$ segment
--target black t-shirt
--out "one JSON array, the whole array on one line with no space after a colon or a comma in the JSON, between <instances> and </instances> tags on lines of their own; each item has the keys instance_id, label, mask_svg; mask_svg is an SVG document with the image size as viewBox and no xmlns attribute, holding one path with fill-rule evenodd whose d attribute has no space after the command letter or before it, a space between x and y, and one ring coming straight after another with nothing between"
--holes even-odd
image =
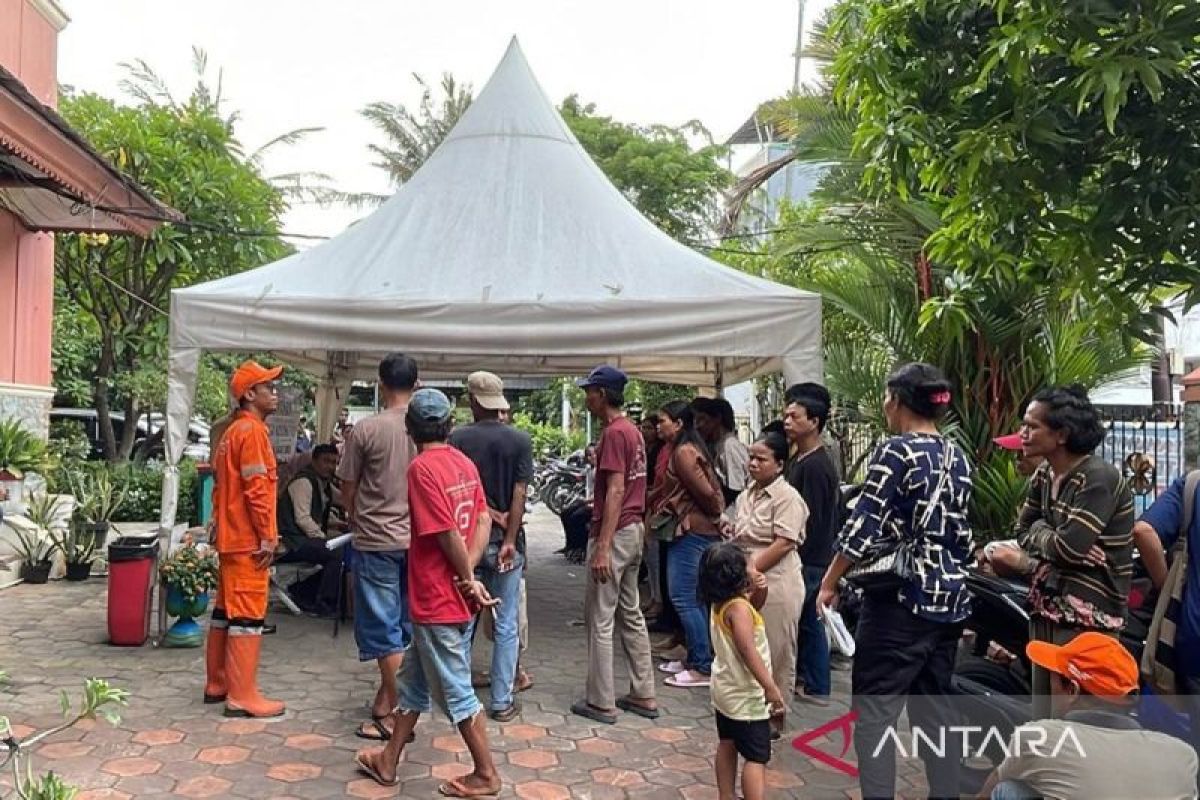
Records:
<instances>
[{"instance_id":1,"label":"black t-shirt","mask_svg":"<svg viewBox=\"0 0 1200 800\"><path fill-rule=\"evenodd\" d=\"M788 471L788 481L801 495L809 509L805 540L800 549L801 562L806 567L827 567L832 560L834 543L838 532L839 504L841 499L839 475L829 454L825 447L820 447L803 458L792 462Z\"/></svg>"},{"instance_id":2,"label":"black t-shirt","mask_svg":"<svg viewBox=\"0 0 1200 800\"><path fill-rule=\"evenodd\" d=\"M456 429L451 433L450 444L462 451L476 466L480 474L488 506L500 512L509 512L514 485L519 482L529 483L533 474L531 437L525 432L498 421L482 421ZM504 541L505 529L493 524L490 542L497 543ZM522 554L525 549L524 530L518 537L517 547Z\"/></svg>"}]
</instances>

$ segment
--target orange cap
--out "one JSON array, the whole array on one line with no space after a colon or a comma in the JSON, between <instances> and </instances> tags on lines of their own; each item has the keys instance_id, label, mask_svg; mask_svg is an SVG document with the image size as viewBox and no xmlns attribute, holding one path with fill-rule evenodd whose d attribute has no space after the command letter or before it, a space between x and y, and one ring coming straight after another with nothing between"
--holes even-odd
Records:
<instances>
[{"instance_id":1,"label":"orange cap","mask_svg":"<svg viewBox=\"0 0 1200 800\"><path fill-rule=\"evenodd\" d=\"M260 384L277 379L283 371L283 366L267 368L252 360L245 360L233 373L230 383L230 389L234 399L238 401L251 389Z\"/></svg>"},{"instance_id":2,"label":"orange cap","mask_svg":"<svg viewBox=\"0 0 1200 800\"><path fill-rule=\"evenodd\" d=\"M1101 698L1118 699L1124 698L1138 688L1139 668L1133 657L1115 638L1094 631L1079 634L1067 644L1060 646L1041 641L1030 641L1025 651L1033 663L1075 681L1087 693Z\"/></svg>"}]
</instances>

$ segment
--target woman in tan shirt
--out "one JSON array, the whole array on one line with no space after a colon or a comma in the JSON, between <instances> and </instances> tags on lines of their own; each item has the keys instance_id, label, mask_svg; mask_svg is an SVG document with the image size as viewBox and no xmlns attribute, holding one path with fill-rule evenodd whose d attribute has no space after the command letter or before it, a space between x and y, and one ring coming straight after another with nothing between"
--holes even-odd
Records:
<instances>
[{"instance_id":1,"label":"woman in tan shirt","mask_svg":"<svg viewBox=\"0 0 1200 800\"><path fill-rule=\"evenodd\" d=\"M750 446L748 469L753 483L738 498L733 522L734 540L747 554L752 569L766 578L767 598L761 610L770 648L772 677L784 696L794 686L798 643L799 622L805 594L799 549L804 539L808 508L798 492L788 483L783 474L788 454L787 439L778 433L767 433Z\"/></svg>"}]
</instances>

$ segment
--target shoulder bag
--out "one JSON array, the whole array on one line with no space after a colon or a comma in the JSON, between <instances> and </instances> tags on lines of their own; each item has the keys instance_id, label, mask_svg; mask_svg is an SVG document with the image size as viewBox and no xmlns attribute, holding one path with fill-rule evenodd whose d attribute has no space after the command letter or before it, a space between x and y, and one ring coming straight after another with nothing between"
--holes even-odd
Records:
<instances>
[{"instance_id":1,"label":"shoulder bag","mask_svg":"<svg viewBox=\"0 0 1200 800\"><path fill-rule=\"evenodd\" d=\"M854 566L844 575L845 579L855 587L864 591L873 591L897 588L909 580L912 574L911 557L907 541L899 541L895 547L882 553L872 559L865 559ZM952 453L949 441L945 439L939 479L930 497L926 510L918 524L917 531L923 531L931 518L933 510L940 501L941 495L948 479L950 463Z\"/></svg>"}]
</instances>

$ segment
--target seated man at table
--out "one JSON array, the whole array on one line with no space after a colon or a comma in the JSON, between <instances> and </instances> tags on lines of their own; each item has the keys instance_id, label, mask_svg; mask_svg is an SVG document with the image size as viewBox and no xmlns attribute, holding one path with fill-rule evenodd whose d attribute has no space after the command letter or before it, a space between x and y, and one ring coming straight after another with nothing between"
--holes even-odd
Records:
<instances>
[{"instance_id":1,"label":"seated man at table","mask_svg":"<svg viewBox=\"0 0 1200 800\"><path fill-rule=\"evenodd\" d=\"M301 607L319 615L328 615L336 612L338 595L339 563L342 557L340 550L327 550L326 539L335 537L346 529L345 524L332 515L332 479L338 462L338 452L332 444L322 444L312 449L312 461L291 479L278 501L278 523L284 554L276 560L280 563L306 563L322 566L319 573L293 586L289 592Z\"/></svg>"}]
</instances>

